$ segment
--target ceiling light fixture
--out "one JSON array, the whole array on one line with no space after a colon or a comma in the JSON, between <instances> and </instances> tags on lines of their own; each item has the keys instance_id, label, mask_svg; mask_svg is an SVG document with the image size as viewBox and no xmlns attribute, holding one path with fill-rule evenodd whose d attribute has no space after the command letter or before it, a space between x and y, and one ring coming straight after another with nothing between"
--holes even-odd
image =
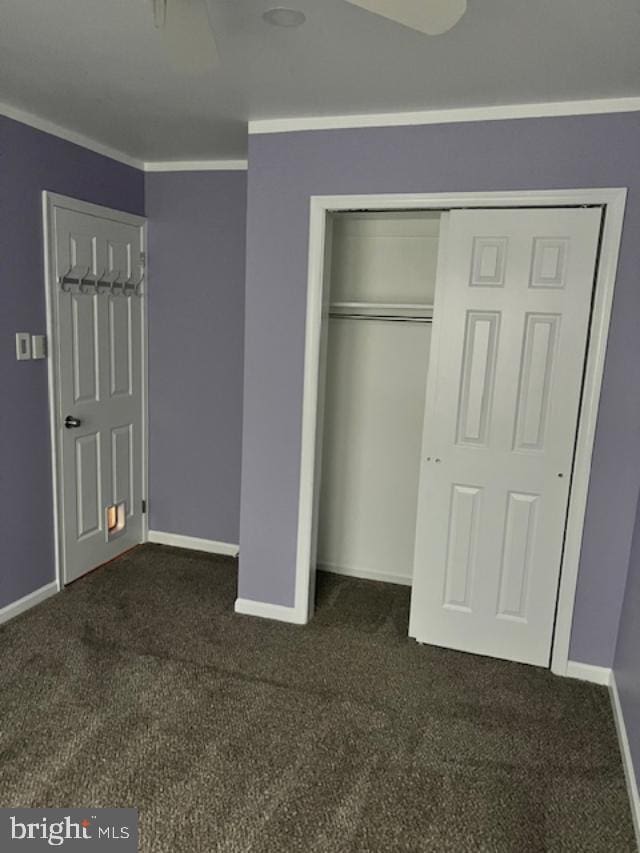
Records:
<instances>
[{"instance_id":1,"label":"ceiling light fixture","mask_svg":"<svg viewBox=\"0 0 640 853\"><path fill-rule=\"evenodd\" d=\"M265 21L273 26L289 28L301 26L305 22L306 18L305 14L298 10L280 7L276 7L268 10L262 16Z\"/></svg>"}]
</instances>

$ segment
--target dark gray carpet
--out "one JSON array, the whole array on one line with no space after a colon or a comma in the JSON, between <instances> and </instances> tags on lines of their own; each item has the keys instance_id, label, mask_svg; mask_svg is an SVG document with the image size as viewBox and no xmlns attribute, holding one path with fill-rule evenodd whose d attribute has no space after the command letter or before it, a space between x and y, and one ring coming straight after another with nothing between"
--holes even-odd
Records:
<instances>
[{"instance_id":1,"label":"dark gray carpet","mask_svg":"<svg viewBox=\"0 0 640 853\"><path fill-rule=\"evenodd\" d=\"M405 588L324 575L319 579L319 612L310 626L298 627L233 615L237 571L232 560L156 546L144 546L73 584L62 594L0 628L0 806L136 806L141 814L141 849L151 853L333 851L488 851L581 851L634 851L627 793L606 689L554 677L548 671L421 646L407 638L409 591Z\"/></svg>"}]
</instances>

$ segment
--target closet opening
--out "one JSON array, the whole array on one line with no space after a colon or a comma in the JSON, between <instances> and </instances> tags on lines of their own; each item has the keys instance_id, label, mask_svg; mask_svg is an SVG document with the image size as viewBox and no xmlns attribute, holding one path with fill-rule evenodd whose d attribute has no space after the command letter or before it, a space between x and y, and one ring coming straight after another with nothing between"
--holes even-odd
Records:
<instances>
[{"instance_id":1,"label":"closet opening","mask_svg":"<svg viewBox=\"0 0 640 853\"><path fill-rule=\"evenodd\" d=\"M438 211L354 212L334 213L328 226L331 232L329 268L323 415L318 426L322 448L318 507L317 569L350 576L407 585L412 581L425 396L430 351L441 215Z\"/></svg>"},{"instance_id":2,"label":"closet opening","mask_svg":"<svg viewBox=\"0 0 640 853\"><path fill-rule=\"evenodd\" d=\"M624 188L423 195L314 196L311 201L295 597L291 620L305 624L314 613L316 569L412 586L408 635L419 642L541 666L561 675L568 674L571 630L598 408L626 196Z\"/></svg>"}]
</instances>

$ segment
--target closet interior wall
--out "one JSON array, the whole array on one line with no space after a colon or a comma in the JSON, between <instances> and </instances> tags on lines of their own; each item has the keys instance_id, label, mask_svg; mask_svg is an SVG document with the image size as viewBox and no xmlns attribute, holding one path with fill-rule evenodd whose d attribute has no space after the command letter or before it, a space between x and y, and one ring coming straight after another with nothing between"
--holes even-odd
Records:
<instances>
[{"instance_id":1,"label":"closet interior wall","mask_svg":"<svg viewBox=\"0 0 640 853\"><path fill-rule=\"evenodd\" d=\"M410 585L412 580L421 446L438 249L440 213L439 212L349 213L334 215L331 255L321 477L318 523L318 568L348 575Z\"/></svg>"}]
</instances>

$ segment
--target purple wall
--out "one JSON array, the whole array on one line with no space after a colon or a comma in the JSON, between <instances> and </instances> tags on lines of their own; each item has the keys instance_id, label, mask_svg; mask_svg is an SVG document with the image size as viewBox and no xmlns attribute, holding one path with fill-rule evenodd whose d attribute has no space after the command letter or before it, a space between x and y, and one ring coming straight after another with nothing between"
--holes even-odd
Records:
<instances>
[{"instance_id":1,"label":"purple wall","mask_svg":"<svg viewBox=\"0 0 640 853\"><path fill-rule=\"evenodd\" d=\"M42 190L48 190L139 214L144 213L144 186L141 172L53 136L0 116L0 286L2 290L0 313L0 363L1 367L0 442L0 511L3 533L0 543L0 608L55 579L53 532L52 495L46 360L21 362L15 361L15 331L46 332L42 231Z\"/></svg>"},{"instance_id":2,"label":"purple wall","mask_svg":"<svg viewBox=\"0 0 640 853\"><path fill-rule=\"evenodd\" d=\"M614 666L615 675L638 784L640 787L640 502L637 511L629 571L622 613Z\"/></svg>"},{"instance_id":3,"label":"purple wall","mask_svg":"<svg viewBox=\"0 0 640 853\"><path fill-rule=\"evenodd\" d=\"M238 171L202 172L151 173L146 176L146 206L148 218L150 279L149 314L150 529L234 543L239 542L239 522L242 410L244 295L247 172Z\"/></svg>"},{"instance_id":4,"label":"purple wall","mask_svg":"<svg viewBox=\"0 0 640 853\"><path fill-rule=\"evenodd\" d=\"M627 462L640 454L640 399L628 391L629 365L640 363L640 289L637 278L640 267L640 116L629 114L425 126L305 132L250 136L249 153L243 454L239 596L284 605L293 605L302 400L309 199L311 194L436 192L628 186L630 190L596 441L571 648L572 659L606 667L612 664L628 562L640 472Z\"/></svg>"}]
</instances>

